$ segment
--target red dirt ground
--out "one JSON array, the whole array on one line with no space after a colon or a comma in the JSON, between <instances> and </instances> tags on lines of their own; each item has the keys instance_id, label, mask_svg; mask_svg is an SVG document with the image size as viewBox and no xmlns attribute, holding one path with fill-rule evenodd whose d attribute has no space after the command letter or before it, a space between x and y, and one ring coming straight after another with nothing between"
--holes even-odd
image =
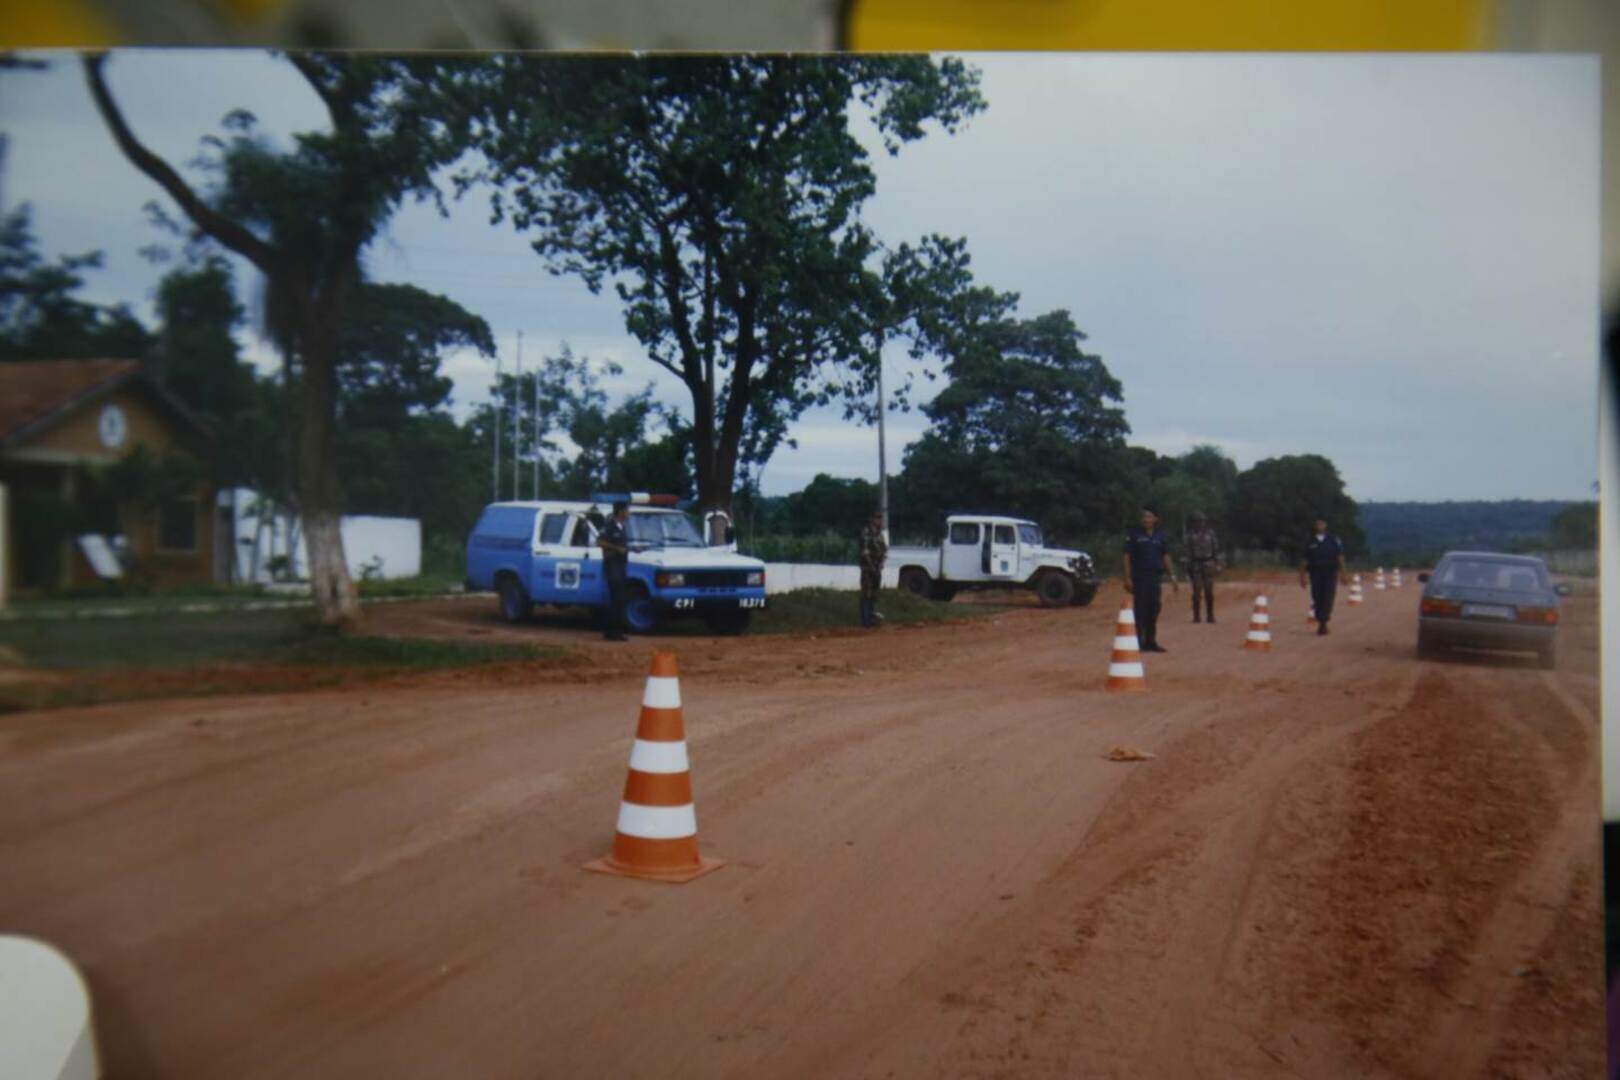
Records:
<instances>
[{"instance_id":1,"label":"red dirt ground","mask_svg":"<svg viewBox=\"0 0 1620 1080\"><path fill-rule=\"evenodd\" d=\"M1013 611L958 624L798 637L682 638L609 646L575 630L502 626L474 600L390 606L388 632L567 642L569 659L331 691L125 704L0 717L0 927L56 942L87 971L109 1076L1220 1076L1593 1076L1603 1065L1596 613L1590 596L1567 601L1559 669L1543 673L1528 658L1475 654L1422 663L1413 657L1416 586L1341 607L1328 638L1310 634L1299 588L1271 582L1274 649L1265 655L1240 648L1255 584L1223 585L1221 624L1194 627L1170 593L1144 695L1102 691L1119 591L1108 587L1090 609ZM582 872L610 843L648 655L660 643L679 654L702 847L730 865L687 886L654 884ZM1119 764L1104 757L1116 745L1151 751L1151 760Z\"/></svg>"}]
</instances>

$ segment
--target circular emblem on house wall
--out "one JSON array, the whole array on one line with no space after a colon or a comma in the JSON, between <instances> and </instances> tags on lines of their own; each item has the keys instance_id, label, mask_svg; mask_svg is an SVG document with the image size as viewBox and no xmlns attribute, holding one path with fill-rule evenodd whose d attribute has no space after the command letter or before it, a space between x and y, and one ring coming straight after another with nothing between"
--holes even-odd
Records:
<instances>
[{"instance_id":1,"label":"circular emblem on house wall","mask_svg":"<svg viewBox=\"0 0 1620 1080\"><path fill-rule=\"evenodd\" d=\"M101 411L98 422L98 432L101 443L109 449L117 448L123 444L127 436L128 430L127 420L122 409L117 404L108 404Z\"/></svg>"}]
</instances>

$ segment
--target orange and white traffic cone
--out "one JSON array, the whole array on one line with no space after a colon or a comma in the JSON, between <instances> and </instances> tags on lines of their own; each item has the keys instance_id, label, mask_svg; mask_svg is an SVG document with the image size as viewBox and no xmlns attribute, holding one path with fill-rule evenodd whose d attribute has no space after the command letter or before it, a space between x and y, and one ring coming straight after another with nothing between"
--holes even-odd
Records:
<instances>
[{"instance_id":1,"label":"orange and white traffic cone","mask_svg":"<svg viewBox=\"0 0 1620 1080\"><path fill-rule=\"evenodd\" d=\"M675 656L663 651L653 654L612 849L607 856L584 865L588 870L683 884L724 865L723 860L700 856L697 845L695 816Z\"/></svg>"},{"instance_id":2,"label":"orange and white traffic cone","mask_svg":"<svg viewBox=\"0 0 1620 1080\"><path fill-rule=\"evenodd\" d=\"M1361 582L1361 576L1358 574L1353 575L1348 598L1348 603L1353 606L1360 605L1363 601Z\"/></svg>"},{"instance_id":3,"label":"orange and white traffic cone","mask_svg":"<svg viewBox=\"0 0 1620 1080\"><path fill-rule=\"evenodd\" d=\"M1314 600L1308 600L1308 610L1305 622L1309 625L1315 624L1317 620L1314 605Z\"/></svg>"},{"instance_id":4,"label":"orange and white traffic cone","mask_svg":"<svg viewBox=\"0 0 1620 1080\"><path fill-rule=\"evenodd\" d=\"M1244 644L1245 649L1257 651L1269 651L1271 647L1270 621L1267 597L1263 594L1256 597L1248 632Z\"/></svg>"},{"instance_id":5,"label":"orange and white traffic cone","mask_svg":"<svg viewBox=\"0 0 1620 1080\"><path fill-rule=\"evenodd\" d=\"M1400 567L1395 567L1392 572L1392 586L1397 589L1402 588L1402 577Z\"/></svg>"},{"instance_id":6,"label":"orange and white traffic cone","mask_svg":"<svg viewBox=\"0 0 1620 1080\"><path fill-rule=\"evenodd\" d=\"M1144 670L1137 636L1133 605L1128 596L1123 602L1117 621L1106 686L1108 691L1145 691Z\"/></svg>"},{"instance_id":7,"label":"orange and white traffic cone","mask_svg":"<svg viewBox=\"0 0 1620 1080\"><path fill-rule=\"evenodd\" d=\"M1375 591L1384 591L1386 588L1386 582L1384 572L1382 567L1377 567L1374 587Z\"/></svg>"}]
</instances>

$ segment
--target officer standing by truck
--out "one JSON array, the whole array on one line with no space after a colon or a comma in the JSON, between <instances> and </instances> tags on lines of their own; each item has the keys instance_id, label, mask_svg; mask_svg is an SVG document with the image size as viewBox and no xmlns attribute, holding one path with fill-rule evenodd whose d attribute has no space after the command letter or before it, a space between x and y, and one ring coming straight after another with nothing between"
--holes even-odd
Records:
<instances>
[{"instance_id":1,"label":"officer standing by truck","mask_svg":"<svg viewBox=\"0 0 1620 1080\"><path fill-rule=\"evenodd\" d=\"M860 623L863 628L875 628L880 617L876 610L876 604L881 585L881 575L887 555L887 543L883 533L883 517L881 511L874 511L860 536Z\"/></svg>"},{"instance_id":2,"label":"officer standing by truck","mask_svg":"<svg viewBox=\"0 0 1620 1080\"><path fill-rule=\"evenodd\" d=\"M628 518L628 503L621 501L613 503L612 513L600 535L599 542L603 555L603 575L609 598L609 602L603 639L620 642L627 641L625 612L627 571L629 547L626 526Z\"/></svg>"},{"instance_id":3,"label":"officer standing by truck","mask_svg":"<svg viewBox=\"0 0 1620 1080\"><path fill-rule=\"evenodd\" d=\"M1300 584L1303 589L1309 580L1313 607L1318 626L1318 635L1326 635L1334 603L1337 584L1344 578L1343 545L1339 538L1328 532L1327 521L1318 518L1314 523L1313 535L1307 541L1305 558L1300 575Z\"/></svg>"},{"instance_id":4,"label":"officer standing by truck","mask_svg":"<svg viewBox=\"0 0 1620 1080\"><path fill-rule=\"evenodd\" d=\"M1168 652L1156 641L1157 620L1160 608L1161 576L1170 576L1174 590L1179 591L1170 557L1171 544L1168 536L1158 529L1158 516L1150 509L1144 509L1138 526L1131 527L1128 531L1124 547L1125 590L1134 598L1133 608L1141 650L1145 652Z\"/></svg>"},{"instance_id":5,"label":"officer standing by truck","mask_svg":"<svg viewBox=\"0 0 1620 1080\"><path fill-rule=\"evenodd\" d=\"M1191 527L1187 535L1187 572L1192 594L1192 622L1201 622L1200 601L1202 597L1208 623L1214 624L1213 595L1214 580L1220 569L1218 537L1202 512L1196 511L1190 515Z\"/></svg>"}]
</instances>

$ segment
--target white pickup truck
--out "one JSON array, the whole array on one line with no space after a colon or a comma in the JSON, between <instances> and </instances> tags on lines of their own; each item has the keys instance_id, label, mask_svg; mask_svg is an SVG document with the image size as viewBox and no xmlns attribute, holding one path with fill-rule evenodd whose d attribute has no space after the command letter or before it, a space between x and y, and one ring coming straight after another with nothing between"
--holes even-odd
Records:
<instances>
[{"instance_id":1,"label":"white pickup truck","mask_svg":"<svg viewBox=\"0 0 1620 1080\"><path fill-rule=\"evenodd\" d=\"M942 547L893 547L888 554L888 565L898 569L898 586L916 595L946 601L963 589L1025 587L1034 591L1044 606L1089 605L1099 586L1092 560L1085 552L1045 547L1038 524L1018 518L982 515L954 515L947 518L945 542Z\"/></svg>"}]
</instances>

